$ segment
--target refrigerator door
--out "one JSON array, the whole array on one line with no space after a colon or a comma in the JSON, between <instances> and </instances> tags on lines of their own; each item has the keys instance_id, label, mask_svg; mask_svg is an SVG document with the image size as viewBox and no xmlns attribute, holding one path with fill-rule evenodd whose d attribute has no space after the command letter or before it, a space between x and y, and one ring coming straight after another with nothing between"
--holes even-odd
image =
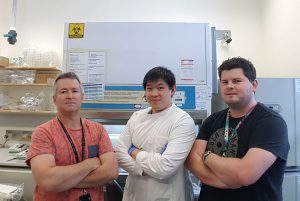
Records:
<instances>
[{"instance_id":1,"label":"refrigerator door","mask_svg":"<svg viewBox=\"0 0 300 201\"><path fill-rule=\"evenodd\" d=\"M280 113L280 114L285 120L287 124L288 128L288 133L290 146L290 150L287 163L287 166L300 166L300 130L300 124L295 123L300 121L300 88L297 84L298 79L290 78L258 78L258 88L255 95L256 96L256 100L263 103L274 110Z\"/></svg>"}]
</instances>

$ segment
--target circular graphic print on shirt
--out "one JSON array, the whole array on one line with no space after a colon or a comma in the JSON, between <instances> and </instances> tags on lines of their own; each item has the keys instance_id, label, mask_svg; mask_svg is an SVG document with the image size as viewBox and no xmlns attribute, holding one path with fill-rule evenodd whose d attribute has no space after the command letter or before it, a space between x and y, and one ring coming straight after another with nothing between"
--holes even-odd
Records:
<instances>
[{"instance_id":1,"label":"circular graphic print on shirt","mask_svg":"<svg viewBox=\"0 0 300 201\"><path fill-rule=\"evenodd\" d=\"M226 144L224 138L225 129L223 128L221 128L216 131L216 132L212 134L208 142L207 149L208 150L212 151L212 152L221 156L231 157L235 157L237 156L238 144L238 136L236 130L229 128L227 149L225 149Z\"/></svg>"}]
</instances>

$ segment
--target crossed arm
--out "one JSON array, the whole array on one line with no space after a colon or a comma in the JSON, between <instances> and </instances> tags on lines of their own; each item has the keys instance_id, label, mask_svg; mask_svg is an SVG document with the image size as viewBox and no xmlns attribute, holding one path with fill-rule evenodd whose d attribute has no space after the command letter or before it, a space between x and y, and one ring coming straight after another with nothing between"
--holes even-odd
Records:
<instances>
[{"instance_id":1,"label":"crossed arm","mask_svg":"<svg viewBox=\"0 0 300 201\"><path fill-rule=\"evenodd\" d=\"M204 183L208 185L213 186L219 188L229 188L229 186L228 186L223 182L204 164L202 160L202 156L204 153L206 148L207 142L208 141L200 140L196 140L194 143L190 153L187 159L185 164L190 171L200 180Z\"/></svg>"},{"instance_id":2,"label":"crossed arm","mask_svg":"<svg viewBox=\"0 0 300 201\"><path fill-rule=\"evenodd\" d=\"M131 155L128 154L128 150L132 145L132 138L129 131L125 131L119 138L118 143L116 147L116 151L118 158L120 166L131 174L138 175L145 175L145 174L157 179L164 179L168 178L173 175L184 162L190 150L195 138L195 130L193 122L177 126L171 131L169 138L168 144L165 150L162 154L139 149L137 149L131 153Z\"/></svg>"},{"instance_id":3,"label":"crossed arm","mask_svg":"<svg viewBox=\"0 0 300 201\"><path fill-rule=\"evenodd\" d=\"M205 163L202 160L202 156L206 149L207 141L201 140L196 140L194 144L191 152L188 158L186 163L187 167L191 170L193 174L205 184L219 188L230 188L232 189L250 185L256 182L264 173L274 162L276 160L276 156L270 152L259 148L251 148L246 154L243 158L225 158L212 153L206 158Z\"/></svg>"},{"instance_id":4,"label":"crossed arm","mask_svg":"<svg viewBox=\"0 0 300 201\"><path fill-rule=\"evenodd\" d=\"M83 179L76 187L77 188L86 188L93 187L105 184L112 181L118 177L118 163L114 152L108 152L100 156L100 161L101 165L96 169L88 174L88 176Z\"/></svg>"},{"instance_id":5,"label":"crossed arm","mask_svg":"<svg viewBox=\"0 0 300 201\"><path fill-rule=\"evenodd\" d=\"M46 191L50 191L59 192L71 189L72 188L85 188L97 186L111 181L117 177L117 171L118 167L116 159L113 152L108 152L98 157L85 159L85 160L76 164L65 166L56 166L54 156L49 154L45 154L36 156L32 158L30 162L33 175L36 183L42 188Z\"/></svg>"}]
</instances>

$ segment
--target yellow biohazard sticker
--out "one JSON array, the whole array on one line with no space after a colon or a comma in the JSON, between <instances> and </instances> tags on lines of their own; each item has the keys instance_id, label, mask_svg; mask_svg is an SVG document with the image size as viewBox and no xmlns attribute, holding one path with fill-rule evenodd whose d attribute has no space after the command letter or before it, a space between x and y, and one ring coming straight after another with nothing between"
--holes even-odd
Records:
<instances>
[{"instance_id":1,"label":"yellow biohazard sticker","mask_svg":"<svg viewBox=\"0 0 300 201\"><path fill-rule=\"evenodd\" d=\"M69 38L83 38L84 36L84 23L69 23Z\"/></svg>"}]
</instances>

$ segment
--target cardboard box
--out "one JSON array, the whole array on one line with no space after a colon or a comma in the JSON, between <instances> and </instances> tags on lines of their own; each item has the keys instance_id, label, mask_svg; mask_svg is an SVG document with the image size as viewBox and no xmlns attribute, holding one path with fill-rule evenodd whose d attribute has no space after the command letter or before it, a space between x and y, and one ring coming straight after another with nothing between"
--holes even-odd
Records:
<instances>
[{"instance_id":1,"label":"cardboard box","mask_svg":"<svg viewBox=\"0 0 300 201\"><path fill-rule=\"evenodd\" d=\"M55 72L47 71L37 71L36 74L35 79L35 83L49 84L53 84L54 81L58 74L58 73L54 71Z\"/></svg>"},{"instance_id":2,"label":"cardboard box","mask_svg":"<svg viewBox=\"0 0 300 201\"><path fill-rule=\"evenodd\" d=\"M0 67L8 67L9 65L9 59L5 57L1 56L0 57Z\"/></svg>"}]
</instances>

